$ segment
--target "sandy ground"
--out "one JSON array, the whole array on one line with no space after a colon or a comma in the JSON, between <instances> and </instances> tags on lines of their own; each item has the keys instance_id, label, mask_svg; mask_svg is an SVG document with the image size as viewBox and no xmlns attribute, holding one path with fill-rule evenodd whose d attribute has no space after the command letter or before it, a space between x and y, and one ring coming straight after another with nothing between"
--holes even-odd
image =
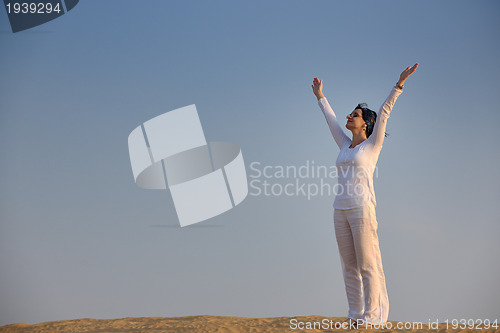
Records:
<instances>
[{"instance_id":1,"label":"sandy ground","mask_svg":"<svg viewBox=\"0 0 500 333\"><path fill-rule=\"evenodd\" d=\"M62 332L66 333L81 332L164 332L168 333L201 332L243 332L247 333L288 332L302 332L306 333L319 332L342 332L346 331L361 332L404 332L408 333L425 332L489 332L500 332L500 329L491 328L473 329L469 328L457 329L447 328L445 324L440 324L438 328L428 326L428 323L423 323L421 328L396 329L397 321L391 321L393 328L389 329L374 328L370 329L329 329L328 325L334 325L329 321L341 322L347 318L343 317L304 316L288 317L258 318L202 315L200 316L128 318L118 319L83 319L47 322L32 325L19 323L0 327L0 332ZM312 325L317 321L316 330ZM321 323L329 323L321 327ZM297 326L302 325L311 325L311 326Z\"/></svg>"}]
</instances>

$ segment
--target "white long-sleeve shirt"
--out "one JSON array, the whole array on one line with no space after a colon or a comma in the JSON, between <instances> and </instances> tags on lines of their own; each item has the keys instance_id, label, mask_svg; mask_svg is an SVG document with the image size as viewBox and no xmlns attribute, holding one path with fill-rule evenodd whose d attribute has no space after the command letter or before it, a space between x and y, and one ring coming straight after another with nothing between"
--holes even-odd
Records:
<instances>
[{"instance_id":1,"label":"white long-sleeve shirt","mask_svg":"<svg viewBox=\"0 0 500 333\"><path fill-rule=\"evenodd\" d=\"M373 184L373 176L385 135L386 124L394 104L398 97L403 91L395 86L379 110L372 134L364 141L353 148L348 148L353 142L344 132L326 98L326 97L321 98L318 103L325 117L334 139L340 149L336 162L338 181L337 187L335 189L336 196L332 207L338 209L349 209L362 206L371 201L376 206L375 194Z\"/></svg>"}]
</instances>

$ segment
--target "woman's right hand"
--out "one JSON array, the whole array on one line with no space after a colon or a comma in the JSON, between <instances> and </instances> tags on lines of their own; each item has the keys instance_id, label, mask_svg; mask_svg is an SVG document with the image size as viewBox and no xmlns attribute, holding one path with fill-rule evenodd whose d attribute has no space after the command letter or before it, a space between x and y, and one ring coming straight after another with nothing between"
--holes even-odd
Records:
<instances>
[{"instance_id":1,"label":"woman's right hand","mask_svg":"<svg viewBox=\"0 0 500 333\"><path fill-rule=\"evenodd\" d=\"M318 100L324 96L322 92L323 87L322 80L319 80L317 77L313 79L313 84L312 86L313 92L317 98Z\"/></svg>"}]
</instances>

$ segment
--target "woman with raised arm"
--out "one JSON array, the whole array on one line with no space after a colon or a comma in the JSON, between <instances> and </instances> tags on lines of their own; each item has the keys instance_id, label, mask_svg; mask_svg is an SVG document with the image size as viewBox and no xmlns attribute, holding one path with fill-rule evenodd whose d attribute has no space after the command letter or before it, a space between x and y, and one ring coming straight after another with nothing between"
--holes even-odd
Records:
<instances>
[{"instance_id":1,"label":"woman with raised arm","mask_svg":"<svg viewBox=\"0 0 500 333\"><path fill-rule=\"evenodd\" d=\"M397 83L379 110L379 116L364 104L358 104L347 117L346 128L352 132L352 139L345 134L334 112L322 92L323 86L322 80L314 77L312 88L335 141L340 149L336 162L338 178L338 185L334 202L334 227L339 251L349 308L346 322L353 326L362 323L377 325L385 324L388 318L389 304L377 233L377 223L375 211L376 203L373 185L373 174L384 141L386 125L395 101L402 92L404 81L419 67L417 62L414 66L406 68L401 74Z\"/></svg>"}]
</instances>

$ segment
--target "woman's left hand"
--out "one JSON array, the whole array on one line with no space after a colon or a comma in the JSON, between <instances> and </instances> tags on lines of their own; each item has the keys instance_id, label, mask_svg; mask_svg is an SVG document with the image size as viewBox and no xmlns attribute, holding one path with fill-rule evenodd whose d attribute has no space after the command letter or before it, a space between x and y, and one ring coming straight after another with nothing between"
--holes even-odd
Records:
<instances>
[{"instance_id":1,"label":"woman's left hand","mask_svg":"<svg viewBox=\"0 0 500 333\"><path fill-rule=\"evenodd\" d=\"M400 78L398 82L401 85L403 85L404 81L416 70L419 64L417 63L411 67L409 66L400 74Z\"/></svg>"}]
</instances>

